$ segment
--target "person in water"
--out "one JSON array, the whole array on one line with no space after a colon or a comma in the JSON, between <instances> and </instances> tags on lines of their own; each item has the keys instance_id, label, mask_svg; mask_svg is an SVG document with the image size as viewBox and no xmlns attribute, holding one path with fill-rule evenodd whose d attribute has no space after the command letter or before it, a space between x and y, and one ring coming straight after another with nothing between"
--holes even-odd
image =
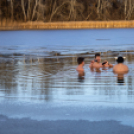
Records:
<instances>
[{"instance_id":1,"label":"person in water","mask_svg":"<svg viewBox=\"0 0 134 134\"><path fill-rule=\"evenodd\" d=\"M117 82L121 84L122 83L124 83L124 75L128 73L129 70L127 65L124 64L124 58L122 57L118 57L117 62L118 63L114 66L113 71L116 75L117 73Z\"/></svg>"},{"instance_id":2,"label":"person in water","mask_svg":"<svg viewBox=\"0 0 134 134\"><path fill-rule=\"evenodd\" d=\"M96 53L95 55L95 59L91 61L90 65L88 66L91 68L101 68L102 66L101 62L101 58L100 53Z\"/></svg>"},{"instance_id":3,"label":"person in water","mask_svg":"<svg viewBox=\"0 0 134 134\"><path fill-rule=\"evenodd\" d=\"M117 63L119 63L115 65L113 69L113 72L116 74L124 74L128 73L129 70L127 65L124 64L124 58L120 56L119 58L118 56Z\"/></svg>"},{"instance_id":4,"label":"person in water","mask_svg":"<svg viewBox=\"0 0 134 134\"><path fill-rule=\"evenodd\" d=\"M108 68L113 67L113 65L109 63L107 62L109 61L106 61L102 63L101 62L101 57L100 53L96 53L95 56L95 60L92 60L89 66L92 70L94 68L99 69L103 67L105 68L106 67L110 67Z\"/></svg>"},{"instance_id":5,"label":"person in water","mask_svg":"<svg viewBox=\"0 0 134 134\"><path fill-rule=\"evenodd\" d=\"M105 68L112 68L114 66L107 61L105 61L102 63L102 67Z\"/></svg>"},{"instance_id":6,"label":"person in water","mask_svg":"<svg viewBox=\"0 0 134 134\"><path fill-rule=\"evenodd\" d=\"M78 73L78 77L81 78L84 76L84 68L83 68L85 63L84 62L84 58L82 57L78 57L77 61L78 65L78 67L76 69Z\"/></svg>"}]
</instances>

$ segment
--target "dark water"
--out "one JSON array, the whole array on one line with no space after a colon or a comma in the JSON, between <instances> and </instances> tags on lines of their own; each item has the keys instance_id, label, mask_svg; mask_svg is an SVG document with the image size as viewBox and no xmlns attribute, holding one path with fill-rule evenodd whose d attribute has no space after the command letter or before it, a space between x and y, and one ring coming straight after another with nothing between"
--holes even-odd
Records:
<instances>
[{"instance_id":1,"label":"dark water","mask_svg":"<svg viewBox=\"0 0 134 134\"><path fill-rule=\"evenodd\" d=\"M134 47L134 29L110 29L106 30L77 30L45 31L20 31L0 32L0 105L2 109L0 114L10 117L18 118L29 117L33 119L40 120L47 119L45 120L71 119L78 120L83 119L92 121L105 120L115 120L122 121L122 123L132 126L133 119L132 121L134 106L133 107L134 99ZM125 57L125 64L127 64L129 68L129 73L125 75L123 80L118 80L116 75L112 73L112 69L102 70L99 72L91 72L89 68L90 61L93 59L96 52L100 52L102 57L102 61L107 60L112 64L116 64L115 57L121 56ZM77 64L77 57L84 56L85 58L85 78L81 83L78 79L76 70ZM90 110L91 115L87 114ZM46 109L47 112L43 113ZM57 111L59 107L60 111Z\"/></svg>"}]
</instances>

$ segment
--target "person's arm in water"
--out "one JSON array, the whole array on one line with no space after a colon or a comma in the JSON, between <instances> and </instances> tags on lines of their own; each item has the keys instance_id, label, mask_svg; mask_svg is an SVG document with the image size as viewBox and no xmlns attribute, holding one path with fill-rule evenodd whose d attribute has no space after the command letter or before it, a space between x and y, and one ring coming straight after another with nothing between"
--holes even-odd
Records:
<instances>
[{"instance_id":1,"label":"person's arm in water","mask_svg":"<svg viewBox=\"0 0 134 134\"><path fill-rule=\"evenodd\" d=\"M109 64L109 68L113 68L113 65L111 64Z\"/></svg>"},{"instance_id":2,"label":"person's arm in water","mask_svg":"<svg viewBox=\"0 0 134 134\"><path fill-rule=\"evenodd\" d=\"M112 68L114 66L111 64L107 61L106 61L102 63L102 67L107 67Z\"/></svg>"},{"instance_id":3,"label":"person's arm in water","mask_svg":"<svg viewBox=\"0 0 134 134\"><path fill-rule=\"evenodd\" d=\"M89 66L89 68L93 68L94 60L92 60Z\"/></svg>"}]
</instances>

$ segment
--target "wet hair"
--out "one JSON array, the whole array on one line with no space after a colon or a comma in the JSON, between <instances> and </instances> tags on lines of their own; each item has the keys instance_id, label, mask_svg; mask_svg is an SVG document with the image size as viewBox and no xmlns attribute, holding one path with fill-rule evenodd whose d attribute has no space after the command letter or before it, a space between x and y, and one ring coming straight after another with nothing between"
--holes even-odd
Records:
<instances>
[{"instance_id":1,"label":"wet hair","mask_svg":"<svg viewBox=\"0 0 134 134\"><path fill-rule=\"evenodd\" d=\"M124 58L120 56L119 58L118 56L117 63L123 63L124 62Z\"/></svg>"},{"instance_id":2,"label":"wet hair","mask_svg":"<svg viewBox=\"0 0 134 134\"><path fill-rule=\"evenodd\" d=\"M82 57L78 57L77 59L77 63L79 64L83 64L82 63L84 60L84 58Z\"/></svg>"},{"instance_id":3,"label":"wet hair","mask_svg":"<svg viewBox=\"0 0 134 134\"><path fill-rule=\"evenodd\" d=\"M95 55L95 59L97 56L100 56L100 53L96 53Z\"/></svg>"}]
</instances>

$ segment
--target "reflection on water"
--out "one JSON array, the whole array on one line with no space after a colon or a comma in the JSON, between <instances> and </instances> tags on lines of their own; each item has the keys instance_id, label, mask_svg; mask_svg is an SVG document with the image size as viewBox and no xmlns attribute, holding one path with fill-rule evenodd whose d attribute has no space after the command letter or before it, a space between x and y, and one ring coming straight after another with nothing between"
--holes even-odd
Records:
<instances>
[{"instance_id":1,"label":"reflection on water","mask_svg":"<svg viewBox=\"0 0 134 134\"><path fill-rule=\"evenodd\" d=\"M134 65L134 53L125 51L119 52L114 52L102 52L102 61L108 60L111 64L115 64L115 58L120 54L126 57L125 63L127 63L129 67L130 71L127 75L124 75L124 77L120 78L113 74L112 69L103 69L96 72L89 70L89 64L92 59L95 52L91 52L83 54L81 56L85 57L85 67L84 65L85 72L85 76L78 80L78 76L76 70L77 64L77 60L76 60L79 55L69 55L45 56L43 57L19 54L7 54L9 55L1 54L0 57L0 100L9 99L13 99L23 101L40 101L38 100L47 101L88 101L93 102L97 101L116 102L134 102L134 97L133 70L132 66Z\"/></svg>"}]
</instances>

